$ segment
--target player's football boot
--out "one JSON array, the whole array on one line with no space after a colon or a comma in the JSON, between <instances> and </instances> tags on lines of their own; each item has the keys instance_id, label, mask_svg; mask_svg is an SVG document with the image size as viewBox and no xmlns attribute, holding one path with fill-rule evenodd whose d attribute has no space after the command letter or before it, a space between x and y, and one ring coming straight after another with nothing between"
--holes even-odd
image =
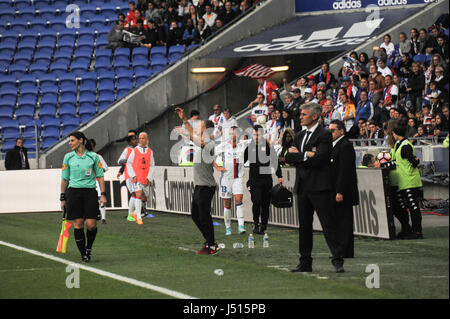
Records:
<instances>
[{"instance_id":1,"label":"player's football boot","mask_svg":"<svg viewBox=\"0 0 450 319\"><path fill-rule=\"evenodd\" d=\"M242 224L242 226L239 226L238 229L238 233L241 234L245 234L246 232L245 228Z\"/></svg>"},{"instance_id":2,"label":"player's football boot","mask_svg":"<svg viewBox=\"0 0 450 319\"><path fill-rule=\"evenodd\" d=\"M228 236L232 234L231 227L226 227L226 230L225 235Z\"/></svg>"}]
</instances>

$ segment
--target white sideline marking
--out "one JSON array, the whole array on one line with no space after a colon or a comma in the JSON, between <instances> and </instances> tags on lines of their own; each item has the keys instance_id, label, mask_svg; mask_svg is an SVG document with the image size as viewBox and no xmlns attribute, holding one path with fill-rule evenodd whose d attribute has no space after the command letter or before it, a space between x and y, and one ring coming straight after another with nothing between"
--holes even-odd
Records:
<instances>
[{"instance_id":1,"label":"white sideline marking","mask_svg":"<svg viewBox=\"0 0 450 319\"><path fill-rule=\"evenodd\" d=\"M151 290L170 296L181 299L197 299L197 298L187 295L181 293L176 291L146 283L135 279L119 275L99 269L81 264L70 261L62 258L57 257L34 250L8 243L0 240L0 244L17 250L22 251L41 257L61 263L69 265L75 265L81 269L94 273L101 276L106 277L120 281L139 287Z\"/></svg>"}]
</instances>

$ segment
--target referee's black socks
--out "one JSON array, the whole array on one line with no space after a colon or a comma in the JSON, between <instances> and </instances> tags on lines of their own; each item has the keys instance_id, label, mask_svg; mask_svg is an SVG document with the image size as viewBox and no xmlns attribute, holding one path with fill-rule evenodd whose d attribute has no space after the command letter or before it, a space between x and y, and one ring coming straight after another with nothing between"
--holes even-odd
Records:
<instances>
[{"instance_id":1,"label":"referee's black socks","mask_svg":"<svg viewBox=\"0 0 450 319\"><path fill-rule=\"evenodd\" d=\"M74 228L74 235L77 246L82 256L84 256L86 253L86 243L84 231L84 228L82 228L78 229Z\"/></svg>"},{"instance_id":2,"label":"referee's black socks","mask_svg":"<svg viewBox=\"0 0 450 319\"><path fill-rule=\"evenodd\" d=\"M87 243L86 248L90 250L91 248L92 250L92 246L96 237L97 231L97 227L92 230L87 229L86 235L87 239Z\"/></svg>"}]
</instances>

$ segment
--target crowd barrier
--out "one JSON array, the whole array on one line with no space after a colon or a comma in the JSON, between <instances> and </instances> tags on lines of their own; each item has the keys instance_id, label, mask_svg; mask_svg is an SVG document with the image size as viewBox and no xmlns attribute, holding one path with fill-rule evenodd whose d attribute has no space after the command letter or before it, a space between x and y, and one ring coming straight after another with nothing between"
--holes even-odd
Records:
<instances>
[{"instance_id":1,"label":"crowd barrier","mask_svg":"<svg viewBox=\"0 0 450 319\"><path fill-rule=\"evenodd\" d=\"M0 213L60 212L60 207L59 197L61 169L41 169L22 171L0 171ZM388 182L384 171L380 169L357 169L360 197L360 205L354 207L354 231L355 235L389 239L394 233L394 223L386 195L385 188ZM150 194L147 203L147 210L181 214L190 214L190 207L194 188L192 167L170 167L158 166L155 170L151 183ZM127 210L129 195L124 181L116 177L120 167L110 167L105 176L108 210ZM298 227L297 200L295 195L292 208L276 208L271 204L269 224L296 228ZM247 222L252 222L252 204L249 191L244 187L244 217ZM292 191L295 181L295 168L283 168L284 185ZM218 187L212 205L212 217L223 218L223 201L218 197ZM317 215L314 219L314 230L321 230ZM235 208L233 204L232 211L232 219L236 218ZM248 168L245 172L244 183L248 178ZM220 174L216 171L216 182ZM274 175L274 185L278 182Z\"/></svg>"}]
</instances>

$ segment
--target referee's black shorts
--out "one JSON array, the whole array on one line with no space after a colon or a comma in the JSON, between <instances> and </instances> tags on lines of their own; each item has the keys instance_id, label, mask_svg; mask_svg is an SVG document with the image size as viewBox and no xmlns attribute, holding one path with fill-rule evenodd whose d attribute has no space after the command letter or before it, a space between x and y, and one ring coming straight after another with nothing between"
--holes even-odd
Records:
<instances>
[{"instance_id":1,"label":"referee's black shorts","mask_svg":"<svg viewBox=\"0 0 450 319\"><path fill-rule=\"evenodd\" d=\"M66 191L66 210L67 216L65 217L69 220L80 219L78 218L100 220L101 217L99 209L98 196L97 192L95 188L68 188Z\"/></svg>"}]
</instances>

